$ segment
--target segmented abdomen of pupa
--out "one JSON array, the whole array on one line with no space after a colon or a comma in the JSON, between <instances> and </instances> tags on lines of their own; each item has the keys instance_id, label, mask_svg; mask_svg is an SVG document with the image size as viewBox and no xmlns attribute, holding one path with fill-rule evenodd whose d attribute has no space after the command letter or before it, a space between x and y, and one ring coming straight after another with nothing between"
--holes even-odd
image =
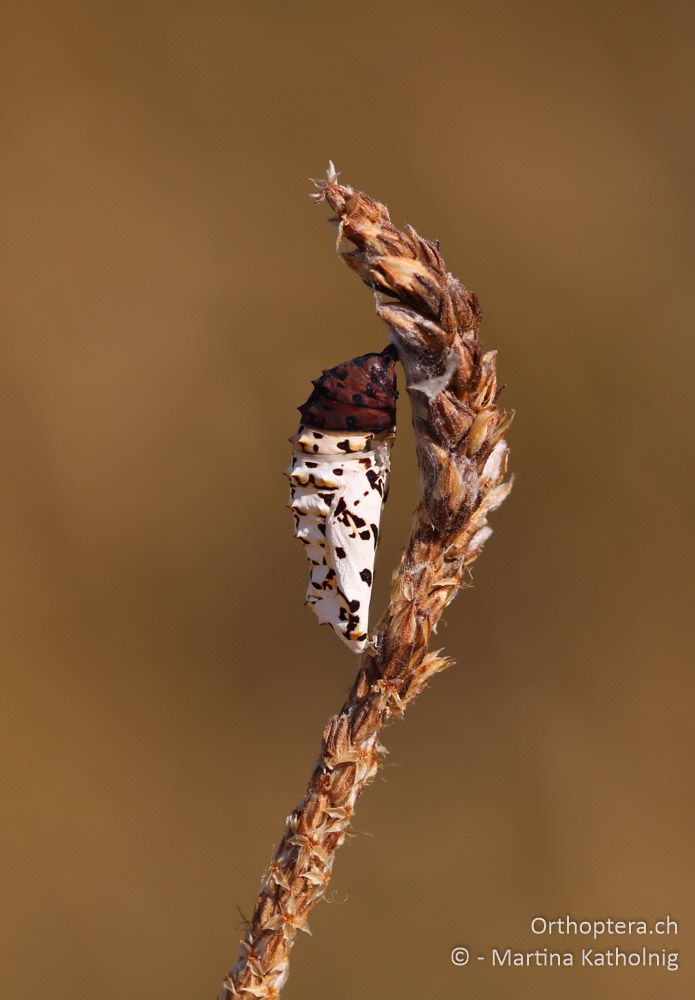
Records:
<instances>
[{"instance_id":1,"label":"segmented abdomen of pupa","mask_svg":"<svg viewBox=\"0 0 695 1000\"><path fill-rule=\"evenodd\" d=\"M296 536L304 545L311 568L305 603L313 609L321 624L328 624L354 652L361 652L367 641L370 603L382 507L387 494L390 468L390 449L395 436L396 377L394 352L388 347L384 353L364 355L325 371L314 383L313 395L299 408L303 421L292 439L293 453L288 475L290 486L290 507L294 516Z\"/></svg>"}]
</instances>

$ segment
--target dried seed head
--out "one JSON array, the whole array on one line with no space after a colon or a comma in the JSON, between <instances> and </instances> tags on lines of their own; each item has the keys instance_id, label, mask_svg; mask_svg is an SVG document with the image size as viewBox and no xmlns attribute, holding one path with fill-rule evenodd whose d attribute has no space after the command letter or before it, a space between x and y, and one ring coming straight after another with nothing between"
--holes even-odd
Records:
<instances>
[{"instance_id":1,"label":"dried seed head","mask_svg":"<svg viewBox=\"0 0 695 1000\"><path fill-rule=\"evenodd\" d=\"M451 663L439 653L427 653L427 646L444 608L469 578L469 569L491 533L486 517L503 502L512 485L505 480L508 452L503 436L512 417L497 411L496 353L482 352L478 336L480 310L475 296L448 273L438 245L419 236L412 228L402 233L392 224L385 206L341 183L331 163L325 180L318 182L317 200L326 200L336 214L338 233L355 247L341 256L369 288L388 292L391 301L378 301L377 313L388 325L408 381L422 482L422 497L415 514L413 529L394 580L391 602L364 653L355 684L341 712L326 727L320 759L315 768L305 798L287 820L285 834L263 884L247 937L249 947L225 983L225 996L277 997L287 976L290 949L298 931L306 928L307 913L325 893L335 854L344 839L358 797L377 770L380 731L388 717L399 715L434 675ZM321 515L320 498L295 498L308 508L314 518ZM314 444L298 441L301 459L310 459ZM361 424L353 433L372 433L374 429ZM307 468L305 488L316 483ZM312 413L320 412L319 397L314 397ZM353 402L335 398L342 406Z\"/></svg>"}]
</instances>

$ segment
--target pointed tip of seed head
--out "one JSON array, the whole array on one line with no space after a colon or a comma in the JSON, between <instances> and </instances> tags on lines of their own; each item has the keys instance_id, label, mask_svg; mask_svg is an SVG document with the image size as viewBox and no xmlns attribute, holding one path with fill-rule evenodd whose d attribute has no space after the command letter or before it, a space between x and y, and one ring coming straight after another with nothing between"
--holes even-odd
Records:
<instances>
[{"instance_id":1,"label":"pointed tip of seed head","mask_svg":"<svg viewBox=\"0 0 695 1000\"><path fill-rule=\"evenodd\" d=\"M311 182L318 190L309 194L309 197L317 202L321 202L325 200L324 189L327 184L336 184L340 172L336 170L333 160L329 160L326 172L325 179L308 178Z\"/></svg>"}]
</instances>

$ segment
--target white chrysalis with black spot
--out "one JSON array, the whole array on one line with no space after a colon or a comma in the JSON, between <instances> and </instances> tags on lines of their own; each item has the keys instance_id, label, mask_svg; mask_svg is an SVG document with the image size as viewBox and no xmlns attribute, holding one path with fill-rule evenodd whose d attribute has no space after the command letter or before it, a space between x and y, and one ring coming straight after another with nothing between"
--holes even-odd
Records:
<instances>
[{"instance_id":1,"label":"white chrysalis with black spot","mask_svg":"<svg viewBox=\"0 0 695 1000\"><path fill-rule=\"evenodd\" d=\"M389 454L394 435L390 432L375 433L369 432L319 431L302 427L292 440L294 449L288 476L290 483L290 505L295 521L295 534L305 546L310 566L310 577L305 603L313 609L321 624L329 624L355 653L364 649L368 633L368 620L382 507L387 492L390 467Z\"/></svg>"},{"instance_id":2,"label":"white chrysalis with black spot","mask_svg":"<svg viewBox=\"0 0 695 1000\"><path fill-rule=\"evenodd\" d=\"M294 516L296 535L305 547L310 564L310 579L305 601L313 610L322 624L328 624L353 651L360 652L367 642L370 604L382 506L387 495L390 466L390 449L395 436L395 409L396 401L395 352L390 347L381 353L364 355L325 371L314 383L314 392L300 410L303 422L292 440L293 453L288 475L290 483L290 507Z\"/></svg>"}]
</instances>

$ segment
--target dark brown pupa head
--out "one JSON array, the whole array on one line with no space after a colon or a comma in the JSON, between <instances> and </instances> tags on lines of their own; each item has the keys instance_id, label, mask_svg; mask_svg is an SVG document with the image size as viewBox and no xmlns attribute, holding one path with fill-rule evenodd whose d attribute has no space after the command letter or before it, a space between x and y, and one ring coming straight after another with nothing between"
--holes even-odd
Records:
<instances>
[{"instance_id":1,"label":"dark brown pupa head","mask_svg":"<svg viewBox=\"0 0 695 1000\"><path fill-rule=\"evenodd\" d=\"M395 426L397 393L395 366L396 354L392 346L379 353L369 353L345 362L327 370L317 379L313 381L314 389L310 397L299 409L304 424L314 428L328 430L383 431Z\"/></svg>"}]
</instances>

